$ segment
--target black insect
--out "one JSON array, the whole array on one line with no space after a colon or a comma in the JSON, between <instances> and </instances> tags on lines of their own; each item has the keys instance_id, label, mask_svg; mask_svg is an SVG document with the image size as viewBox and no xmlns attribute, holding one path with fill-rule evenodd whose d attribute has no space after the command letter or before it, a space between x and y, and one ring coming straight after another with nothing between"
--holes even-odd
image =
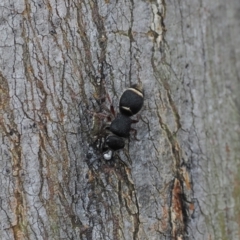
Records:
<instances>
[{"instance_id":1,"label":"black insect","mask_svg":"<svg viewBox=\"0 0 240 240\"><path fill-rule=\"evenodd\" d=\"M130 134L131 128L131 124L136 122L136 120L132 120L130 117L138 113L141 109L143 105L144 100L144 96L143 92L142 85L136 85L138 84L133 85L124 91L120 99L119 103L119 107L120 113L118 113L116 117L107 128L113 135L111 135L107 136L105 143L109 148L110 150L109 152L104 154L104 158L108 160L111 159L112 153L111 151L115 151L124 148L125 143L124 138L128 138Z\"/></svg>"}]
</instances>

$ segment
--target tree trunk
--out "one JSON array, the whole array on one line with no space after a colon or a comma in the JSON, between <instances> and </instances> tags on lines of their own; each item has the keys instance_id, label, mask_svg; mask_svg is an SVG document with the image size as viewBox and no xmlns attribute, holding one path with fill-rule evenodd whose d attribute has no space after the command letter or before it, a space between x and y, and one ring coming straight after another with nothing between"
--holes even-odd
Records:
<instances>
[{"instance_id":1,"label":"tree trunk","mask_svg":"<svg viewBox=\"0 0 240 240\"><path fill-rule=\"evenodd\" d=\"M1 138L0 181L0 239L6 240L11 239L94 239L142 239L240 239L240 143L239 85L240 49L240 5L238 0L171 1L116 1L102 0L84 1L80 0L66 1L20 1L14 2L3 0L0 7L1 17L0 56L0 134ZM106 122L111 99L117 113L119 98L126 87L139 82L144 84L145 103L135 127L138 140L131 134L124 149L114 153L112 160L106 161L99 146Z\"/></svg>"}]
</instances>

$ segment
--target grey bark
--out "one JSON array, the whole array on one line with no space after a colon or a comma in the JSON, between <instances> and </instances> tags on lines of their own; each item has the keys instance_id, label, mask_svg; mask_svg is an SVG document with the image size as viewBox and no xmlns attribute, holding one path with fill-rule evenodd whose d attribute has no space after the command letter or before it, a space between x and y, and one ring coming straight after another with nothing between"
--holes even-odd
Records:
<instances>
[{"instance_id":1,"label":"grey bark","mask_svg":"<svg viewBox=\"0 0 240 240\"><path fill-rule=\"evenodd\" d=\"M240 119L239 113L240 23L240 5L238 0L180 1L110 1L106 0L82 1L10 1L2 0L0 8L0 114L0 136L1 141L0 168L0 239L150 239L240 239L240 197L240 149L239 145ZM138 141L131 136L124 150L115 153L112 161L105 161L101 152L94 143L105 119L100 119L95 113L100 112L106 114L110 104L107 100L102 104L98 104L108 93L116 110L121 94L126 87L142 81L145 91L145 103L136 126Z\"/></svg>"}]
</instances>

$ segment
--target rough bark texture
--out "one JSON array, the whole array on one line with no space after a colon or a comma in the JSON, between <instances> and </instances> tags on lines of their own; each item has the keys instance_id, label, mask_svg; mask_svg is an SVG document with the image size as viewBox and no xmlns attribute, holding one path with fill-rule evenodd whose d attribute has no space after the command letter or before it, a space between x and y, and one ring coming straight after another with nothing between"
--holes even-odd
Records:
<instances>
[{"instance_id":1,"label":"rough bark texture","mask_svg":"<svg viewBox=\"0 0 240 240\"><path fill-rule=\"evenodd\" d=\"M145 1L74 0L70 1L27 0L11 1L2 0L0 7L0 136L1 149L0 158L0 239L88 239L150 239L239 239L240 235L240 121L239 78L240 58L240 5L238 0L168 1L161 0ZM96 138L101 132L102 120L94 113L99 112L106 114L105 108L111 104L107 101L101 103L108 92L117 111L118 101L124 88L141 81L145 88L145 102L139 121L136 125L138 142L132 136L125 149L115 154L112 161L105 161L101 152L95 143Z\"/></svg>"}]
</instances>

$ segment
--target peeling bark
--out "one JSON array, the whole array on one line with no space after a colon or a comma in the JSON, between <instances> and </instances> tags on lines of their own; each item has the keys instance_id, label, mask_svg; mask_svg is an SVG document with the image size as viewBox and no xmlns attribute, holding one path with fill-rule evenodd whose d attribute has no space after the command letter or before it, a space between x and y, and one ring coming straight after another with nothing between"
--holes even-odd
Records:
<instances>
[{"instance_id":1,"label":"peeling bark","mask_svg":"<svg viewBox=\"0 0 240 240\"><path fill-rule=\"evenodd\" d=\"M238 239L240 235L239 176L240 153L239 142L240 123L239 118L239 72L240 62L239 49L240 43L239 4L237 0L228 2L211 0L198 2L186 1L113 1L104 0L84 1L36 1L20 0L16 2L3 0L0 7L1 18L0 55L0 158L0 239L86 239L91 240L104 239ZM117 112L119 98L126 87L139 82L143 82L145 93L145 102L136 126L138 142L132 135L123 150L115 153L111 161L105 161L98 145L105 132L106 118L98 117L108 115L111 101Z\"/></svg>"}]
</instances>

